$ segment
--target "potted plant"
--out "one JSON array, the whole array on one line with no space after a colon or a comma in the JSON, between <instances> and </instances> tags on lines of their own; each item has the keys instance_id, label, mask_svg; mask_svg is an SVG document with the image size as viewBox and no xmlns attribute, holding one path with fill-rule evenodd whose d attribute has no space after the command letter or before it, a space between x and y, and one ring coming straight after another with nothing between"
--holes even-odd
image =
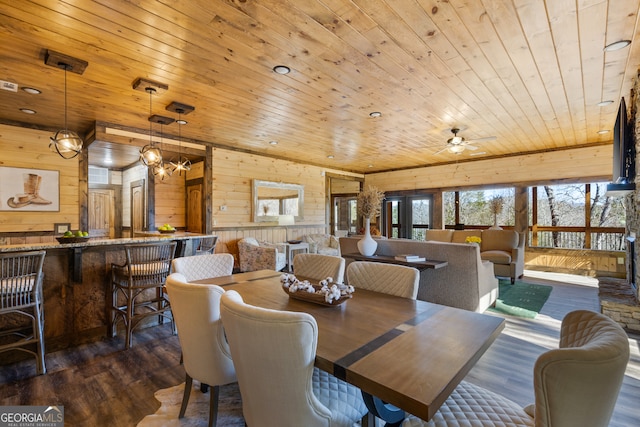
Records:
<instances>
[{"instance_id":1,"label":"potted plant","mask_svg":"<svg viewBox=\"0 0 640 427\"><path fill-rule=\"evenodd\" d=\"M379 191L375 186L369 186L357 195L357 212L364 217L365 222L364 231L364 236L357 244L359 250L362 255L369 256L373 255L377 247L377 243L371 236L371 229L370 225L371 219L376 217L380 214L381 204L384 198L384 192Z\"/></svg>"}]
</instances>

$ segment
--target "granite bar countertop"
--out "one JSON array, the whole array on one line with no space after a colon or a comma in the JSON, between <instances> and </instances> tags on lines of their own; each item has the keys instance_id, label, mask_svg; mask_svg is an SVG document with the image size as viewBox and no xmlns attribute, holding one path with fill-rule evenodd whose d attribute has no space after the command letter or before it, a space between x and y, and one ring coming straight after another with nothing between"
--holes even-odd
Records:
<instances>
[{"instance_id":1,"label":"granite bar countertop","mask_svg":"<svg viewBox=\"0 0 640 427\"><path fill-rule=\"evenodd\" d=\"M145 232L146 236L142 237L106 239L102 238L90 238L86 241L73 243L66 243L62 244L57 242L17 244L11 245L0 245L0 253L24 251L70 248L80 248L115 245L121 245L141 243L148 243L160 241L168 239L171 240L188 240L196 238L211 237L213 235L185 232L178 232L169 234L165 234L150 232Z\"/></svg>"}]
</instances>

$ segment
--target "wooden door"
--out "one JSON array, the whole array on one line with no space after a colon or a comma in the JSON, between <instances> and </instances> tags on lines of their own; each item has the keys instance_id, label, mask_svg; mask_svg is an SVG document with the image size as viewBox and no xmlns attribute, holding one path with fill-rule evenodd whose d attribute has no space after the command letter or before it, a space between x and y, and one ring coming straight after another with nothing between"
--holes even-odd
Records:
<instances>
[{"instance_id":1,"label":"wooden door","mask_svg":"<svg viewBox=\"0 0 640 427\"><path fill-rule=\"evenodd\" d=\"M189 184L187 187L187 206L186 217L187 231L197 233L201 233L204 231L203 222L203 213L202 190L202 184Z\"/></svg>"},{"instance_id":2,"label":"wooden door","mask_svg":"<svg viewBox=\"0 0 640 427\"><path fill-rule=\"evenodd\" d=\"M113 190L105 189L89 189L88 198L88 231L91 237L115 238L115 196Z\"/></svg>"},{"instance_id":3,"label":"wooden door","mask_svg":"<svg viewBox=\"0 0 640 427\"><path fill-rule=\"evenodd\" d=\"M145 230L146 226L145 203L145 180L135 182L131 183L131 236L134 237L136 231L141 231Z\"/></svg>"}]
</instances>

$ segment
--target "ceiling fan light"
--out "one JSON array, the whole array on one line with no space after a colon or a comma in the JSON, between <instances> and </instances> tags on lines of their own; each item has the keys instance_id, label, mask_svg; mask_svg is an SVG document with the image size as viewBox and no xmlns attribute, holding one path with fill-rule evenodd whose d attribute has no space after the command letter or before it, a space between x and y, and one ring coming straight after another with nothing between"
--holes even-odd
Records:
<instances>
[{"instance_id":1,"label":"ceiling fan light","mask_svg":"<svg viewBox=\"0 0 640 427\"><path fill-rule=\"evenodd\" d=\"M50 142L49 147L51 151L56 152L62 157L66 159L71 159L77 156L82 151L83 145L83 141L76 132L65 130L58 130L53 137L50 137Z\"/></svg>"},{"instance_id":2,"label":"ceiling fan light","mask_svg":"<svg viewBox=\"0 0 640 427\"><path fill-rule=\"evenodd\" d=\"M453 145L448 148L448 151L455 154L459 154L463 152L465 150L464 146L460 145Z\"/></svg>"}]
</instances>

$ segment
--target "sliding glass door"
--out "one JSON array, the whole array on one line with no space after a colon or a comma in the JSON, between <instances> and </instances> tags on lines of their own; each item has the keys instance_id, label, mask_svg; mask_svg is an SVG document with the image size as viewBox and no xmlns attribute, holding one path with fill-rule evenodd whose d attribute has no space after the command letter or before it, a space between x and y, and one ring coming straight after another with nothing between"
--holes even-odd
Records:
<instances>
[{"instance_id":1,"label":"sliding glass door","mask_svg":"<svg viewBox=\"0 0 640 427\"><path fill-rule=\"evenodd\" d=\"M432 195L417 195L415 196L390 196L385 199L383 213L383 220L386 237L401 238L407 238L417 240L425 240L425 230L428 229L432 221L433 210Z\"/></svg>"}]
</instances>

